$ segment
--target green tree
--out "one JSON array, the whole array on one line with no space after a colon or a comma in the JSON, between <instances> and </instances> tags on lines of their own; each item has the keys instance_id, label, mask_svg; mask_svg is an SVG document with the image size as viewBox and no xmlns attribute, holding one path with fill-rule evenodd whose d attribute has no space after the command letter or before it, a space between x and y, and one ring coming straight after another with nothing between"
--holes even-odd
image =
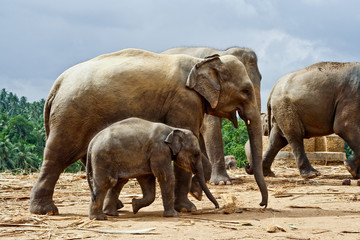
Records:
<instances>
[{"instance_id":1,"label":"green tree","mask_svg":"<svg viewBox=\"0 0 360 240\"><path fill-rule=\"evenodd\" d=\"M7 125L7 129L6 131L7 133L10 137L13 142L20 140L18 139L24 140L30 135L33 129L33 125L23 116L19 116L21 115L10 118ZM14 141L13 139L14 137Z\"/></svg>"},{"instance_id":2,"label":"green tree","mask_svg":"<svg viewBox=\"0 0 360 240\"><path fill-rule=\"evenodd\" d=\"M345 143L344 149L346 156L347 159L353 157L354 153L352 149L350 148L346 142Z\"/></svg>"},{"instance_id":3,"label":"green tree","mask_svg":"<svg viewBox=\"0 0 360 240\"><path fill-rule=\"evenodd\" d=\"M8 136L3 136L5 135L0 134L0 170L2 171L12 169L16 168L15 167L15 163L13 160L13 155L12 157L13 151L13 145L10 140Z\"/></svg>"},{"instance_id":4,"label":"green tree","mask_svg":"<svg viewBox=\"0 0 360 240\"><path fill-rule=\"evenodd\" d=\"M222 133L224 145L224 154L227 155L234 155L238 162L238 167L244 167L248 161L247 160L245 152L245 144L248 140L248 136L247 129L245 124L243 120L238 120L239 127L236 129L233 125L229 120L223 119L222 122Z\"/></svg>"},{"instance_id":5,"label":"green tree","mask_svg":"<svg viewBox=\"0 0 360 240\"><path fill-rule=\"evenodd\" d=\"M0 92L0 171L26 172L37 171L41 166L46 137L43 119L43 111L45 100L43 99L30 103L27 101L26 97L21 97L19 98L14 94L3 89ZM78 161L65 170L67 171L75 172L85 169L82 163Z\"/></svg>"}]
</instances>

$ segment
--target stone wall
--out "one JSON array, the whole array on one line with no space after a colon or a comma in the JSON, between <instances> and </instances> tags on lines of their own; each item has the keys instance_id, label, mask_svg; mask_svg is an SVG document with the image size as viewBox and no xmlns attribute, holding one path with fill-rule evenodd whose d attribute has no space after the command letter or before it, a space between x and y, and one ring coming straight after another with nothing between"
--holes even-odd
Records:
<instances>
[{"instance_id":1,"label":"stone wall","mask_svg":"<svg viewBox=\"0 0 360 240\"><path fill-rule=\"evenodd\" d=\"M311 164L330 165L334 165L343 164L343 162L346 158L344 151L344 140L338 136L334 134L326 136L304 139L304 147L308 158ZM290 145L287 145L279 152L275 158L274 165L281 166L296 167L296 163ZM264 135L263 140L263 151L265 151L268 145L268 137Z\"/></svg>"}]
</instances>

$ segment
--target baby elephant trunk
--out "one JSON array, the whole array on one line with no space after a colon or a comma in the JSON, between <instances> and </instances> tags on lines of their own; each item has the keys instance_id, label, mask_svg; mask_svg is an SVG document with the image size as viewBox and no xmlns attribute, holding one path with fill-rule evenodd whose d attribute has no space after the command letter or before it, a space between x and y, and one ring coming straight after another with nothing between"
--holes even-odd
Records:
<instances>
[{"instance_id":1,"label":"baby elephant trunk","mask_svg":"<svg viewBox=\"0 0 360 240\"><path fill-rule=\"evenodd\" d=\"M204 191L207 197L215 206L215 208L219 208L219 204L218 203L214 197L211 193L206 184L203 170L202 161L200 160L196 163L194 171L195 175L197 178L203 191Z\"/></svg>"}]
</instances>

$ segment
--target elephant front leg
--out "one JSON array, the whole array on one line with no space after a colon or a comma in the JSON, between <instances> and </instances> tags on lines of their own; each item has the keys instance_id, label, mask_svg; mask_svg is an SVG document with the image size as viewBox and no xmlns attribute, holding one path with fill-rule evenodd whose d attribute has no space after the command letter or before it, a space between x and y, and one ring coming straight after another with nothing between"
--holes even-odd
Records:
<instances>
[{"instance_id":1,"label":"elephant front leg","mask_svg":"<svg viewBox=\"0 0 360 240\"><path fill-rule=\"evenodd\" d=\"M155 199L155 176L153 175L147 175L145 176L137 177L137 181L138 181L141 187L143 195L143 199L137 199L133 198L132 201L133 213L135 214L142 208L150 205Z\"/></svg>"},{"instance_id":2,"label":"elephant front leg","mask_svg":"<svg viewBox=\"0 0 360 240\"><path fill-rule=\"evenodd\" d=\"M162 199L164 208L164 212L163 216L166 217L176 217L180 215L178 211L175 210L174 205L174 192L175 178L173 174L171 176L167 176L167 178L161 179L163 178L159 178L159 184L160 186Z\"/></svg>"},{"instance_id":3,"label":"elephant front leg","mask_svg":"<svg viewBox=\"0 0 360 240\"><path fill-rule=\"evenodd\" d=\"M175 209L179 212L187 212L196 211L196 207L195 206L188 198L188 194L190 190L191 178L192 174L191 173L186 171L174 164L175 182L175 200L174 205Z\"/></svg>"},{"instance_id":4,"label":"elephant front leg","mask_svg":"<svg viewBox=\"0 0 360 240\"><path fill-rule=\"evenodd\" d=\"M342 110L342 114L336 114L334 124L334 129L335 133L339 135L347 143L349 147L353 150L354 156L345 160L344 163L346 168L352 176L356 179L360 179L360 146L358 142L360 135L360 117L358 114L354 114L354 112L358 112L359 107L358 101L354 101L355 105L351 104L343 104L337 107Z\"/></svg>"},{"instance_id":5,"label":"elephant front leg","mask_svg":"<svg viewBox=\"0 0 360 240\"><path fill-rule=\"evenodd\" d=\"M119 179L117 185L114 187L109 189L106 196L104 201L104 205L103 210L106 215L114 216L118 216L119 215L117 210L122 208L123 206L122 202L118 199L121 191L123 187L128 181L128 179Z\"/></svg>"},{"instance_id":6,"label":"elephant front leg","mask_svg":"<svg viewBox=\"0 0 360 240\"><path fill-rule=\"evenodd\" d=\"M204 144L206 151L208 157L212 166L211 177L209 182L213 184L218 184L222 185L227 184L232 184L231 179L227 173L225 167L224 152L224 148L222 139L221 126L222 121L221 118L206 114L204 118L203 125L201 129L201 132L203 136Z\"/></svg>"},{"instance_id":7,"label":"elephant front leg","mask_svg":"<svg viewBox=\"0 0 360 240\"><path fill-rule=\"evenodd\" d=\"M346 168L354 178L355 179L359 179L360 177L360 158L356 157L351 158L347 159L344 162Z\"/></svg>"}]
</instances>

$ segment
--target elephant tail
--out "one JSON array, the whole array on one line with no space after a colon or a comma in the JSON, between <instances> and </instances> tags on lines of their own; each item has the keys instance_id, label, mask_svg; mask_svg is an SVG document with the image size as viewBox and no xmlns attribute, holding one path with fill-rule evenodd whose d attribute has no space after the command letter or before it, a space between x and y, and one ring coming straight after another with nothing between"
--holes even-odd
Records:
<instances>
[{"instance_id":1,"label":"elephant tail","mask_svg":"<svg viewBox=\"0 0 360 240\"><path fill-rule=\"evenodd\" d=\"M50 125L49 121L51 109L52 104L57 92L60 87L62 81L62 77L60 76L56 81L53 86L47 98L44 106L44 110L43 114L44 116L44 123L46 134L47 139L50 133Z\"/></svg>"},{"instance_id":2,"label":"elephant tail","mask_svg":"<svg viewBox=\"0 0 360 240\"><path fill-rule=\"evenodd\" d=\"M268 129L268 136L270 136L271 128L272 125L271 120L272 119L271 114L271 104L269 102L271 101L268 101L267 106L267 121L268 127L267 125Z\"/></svg>"},{"instance_id":3,"label":"elephant tail","mask_svg":"<svg viewBox=\"0 0 360 240\"><path fill-rule=\"evenodd\" d=\"M88 184L91 192L91 197L93 202L96 202L96 196L93 189L93 181L94 183L92 168L91 159L91 155L90 151L88 151L86 163L86 172Z\"/></svg>"}]
</instances>

